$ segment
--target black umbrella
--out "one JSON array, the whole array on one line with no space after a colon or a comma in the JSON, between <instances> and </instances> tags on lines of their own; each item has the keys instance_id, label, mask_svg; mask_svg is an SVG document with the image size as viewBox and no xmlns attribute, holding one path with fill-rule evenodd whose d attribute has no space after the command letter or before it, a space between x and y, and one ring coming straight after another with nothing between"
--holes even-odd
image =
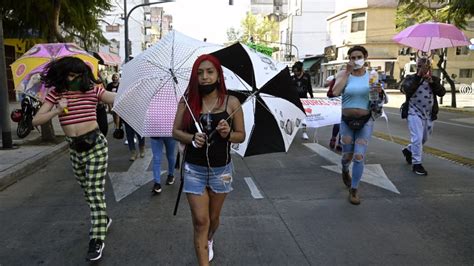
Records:
<instances>
[{"instance_id":1,"label":"black umbrella","mask_svg":"<svg viewBox=\"0 0 474 266\"><path fill-rule=\"evenodd\" d=\"M242 156L248 156L276 152L286 152L290 145L301 123L305 116L304 109L299 98L296 88L292 85L288 67L261 53L255 51L240 43L236 43L212 53L220 60L222 66L230 70L252 87L247 91L229 90L229 94L236 96L241 101L244 114L245 125L247 136L243 143L232 145L233 150Z\"/></svg>"}]
</instances>

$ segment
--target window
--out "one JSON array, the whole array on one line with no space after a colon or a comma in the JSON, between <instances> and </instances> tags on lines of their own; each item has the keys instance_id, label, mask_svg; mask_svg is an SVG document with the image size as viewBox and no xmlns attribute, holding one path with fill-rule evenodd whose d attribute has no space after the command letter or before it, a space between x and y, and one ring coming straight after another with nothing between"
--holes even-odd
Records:
<instances>
[{"instance_id":1,"label":"window","mask_svg":"<svg viewBox=\"0 0 474 266\"><path fill-rule=\"evenodd\" d=\"M459 74L459 78L472 78L472 75L474 71L474 69L460 69Z\"/></svg>"},{"instance_id":2,"label":"window","mask_svg":"<svg viewBox=\"0 0 474 266\"><path fill-rule=\"evenodd\" d=\"M351 32L365 31L365 18L366 17L365 12L360 12L362 13L356 13L352 14L351 27Z\"/></svg>"},{"instance_id":3,"label":"window","mask_svg":"<svg viewBox=\"0 0 474 266\"><path fill-rule=\"evenodd\" d=\"M462 46L464 47L456 47L456 55L467 55L469 54L469 50L467 46Z\"/></svg>"},{"instance_id":4,"label":"window","mask_svg":"<svg viewBox=\"0 0 474 266\"><path fill-rule=\"evenodd\" d=\"M119 25L106 25L106 32L119 32L120 30L120 29Z\"/></svg>"}]
</instances>

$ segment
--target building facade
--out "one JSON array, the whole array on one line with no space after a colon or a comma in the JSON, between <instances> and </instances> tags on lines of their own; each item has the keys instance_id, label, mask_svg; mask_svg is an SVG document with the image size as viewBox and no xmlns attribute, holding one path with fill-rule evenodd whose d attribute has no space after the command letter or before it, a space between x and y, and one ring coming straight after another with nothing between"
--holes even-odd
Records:
<instances>
[{"instance_id":1,"label":"building facade","mask_svg":"<svg viewBox=\"0 0 474 266\"><path fill-rule=\"evenodd\" d=\"M340 67L348 62L348 58L347 53L350 48L356 45L363 45L369 52L368 63L371 67L384 71L388 77L398 77L400 72L397 60L400 46L390 39L397 34L395 26L395 14L398 1L394 0L387 0L383 1L375 0L360 0L348 1L336 0L336 4L335 13L327 19L327 24L331 46L326 47L325 52L328 62L323 64L323 79L330 75L335 74Z\"/></svg>"},{"instance_id":2,"label":"building facade","mask_svg":"<svg viewBox=\"0 0 474 266\"><path fill-rule=\"evenodd\" d=\"M165 35L172 30L172 16L165 13L164 7L151 7L147 10L145 10L145 50L151 46L159 41Z\"/></svg>"},{"instance_id":3,"label":"building facade","mask_svg":"<svg viewBox=\"0 0 474 266\"><path fill-rule=\"evenodd\" d=\"M369 66L384 72L390 84L396 85L405 75L414 71L413 61L416 50L395 43L392 39L398 32L395 26L395 19L398 0L354 0L350 1L336 0L335 13L326 20L331 44L325 48L325 56L329 62L323 64L322 70L324 80L327 76L335 74L340 67L348 62L347 52L353 45L361 45L367 48L369 54L368 61ZM472 84L474 72L474 51L470 51L468 47L447 48L447 61L446 70L450 75L454 74L458 83ZM468 28L464 32L468 38L474 38L474 19L468 22ZM440 57L433 55L433 75L442 76L436 65Z\"/></svg>"},{"instance_id":4,"label":"building facade","mask_svg":"<svg viewBox=\"0 0 474 266\"><path fill-rule=\"evenodd\" d=\"M319 55L324 53L324 48L329 45L329 39L326 27L326 18L334 13L334 0L288 0L288 12L287 17L280 22L280 42L285 44L280 46L280 51L276 57L282 61L296 61L308 57Z\"/></svg>"}]
</instances>

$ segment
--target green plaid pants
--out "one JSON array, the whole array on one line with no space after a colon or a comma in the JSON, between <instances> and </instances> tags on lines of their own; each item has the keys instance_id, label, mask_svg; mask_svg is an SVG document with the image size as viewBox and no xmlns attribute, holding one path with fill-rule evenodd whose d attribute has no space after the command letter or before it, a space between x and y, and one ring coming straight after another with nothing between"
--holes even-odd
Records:
<instances>
[{"instance_id":1,"label":"green plaid pants","mask_svg":"<svg viewBox=\"0 0 474 266\"><path fill-rule=\"evenodd\" d=\"M70 148L70 159L72 163L74 174L84 193L85 198L90 207L91 225L90 231L89 233L90 239L99 239L104 240L107 232L107 219L105 195L104 193L105 179L107 172L108 152L107 141L104 135L100 133L97 138L95 146L88 151L82 152L78 152ZM72 138L66 137L66 140L70 143L72 142Z\"/></svg>"}]
</instances>

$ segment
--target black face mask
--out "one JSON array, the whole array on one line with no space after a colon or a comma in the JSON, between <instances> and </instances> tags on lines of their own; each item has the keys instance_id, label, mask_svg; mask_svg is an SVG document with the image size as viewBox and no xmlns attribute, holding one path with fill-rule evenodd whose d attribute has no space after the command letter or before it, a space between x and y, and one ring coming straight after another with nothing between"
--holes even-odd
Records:
<instances>
[{"instance_id":1,"label":"black face mask","mask_svg":"<svg viewBox=\"0 0 474 266\"><path fill-rule=\"evenodd\" d=\"M216 80L216 82L212 84L202 85L198 85L199 94L203 95L207 95L214 91L218 86L219 84Z\"/></svg>"}]
</instances>

